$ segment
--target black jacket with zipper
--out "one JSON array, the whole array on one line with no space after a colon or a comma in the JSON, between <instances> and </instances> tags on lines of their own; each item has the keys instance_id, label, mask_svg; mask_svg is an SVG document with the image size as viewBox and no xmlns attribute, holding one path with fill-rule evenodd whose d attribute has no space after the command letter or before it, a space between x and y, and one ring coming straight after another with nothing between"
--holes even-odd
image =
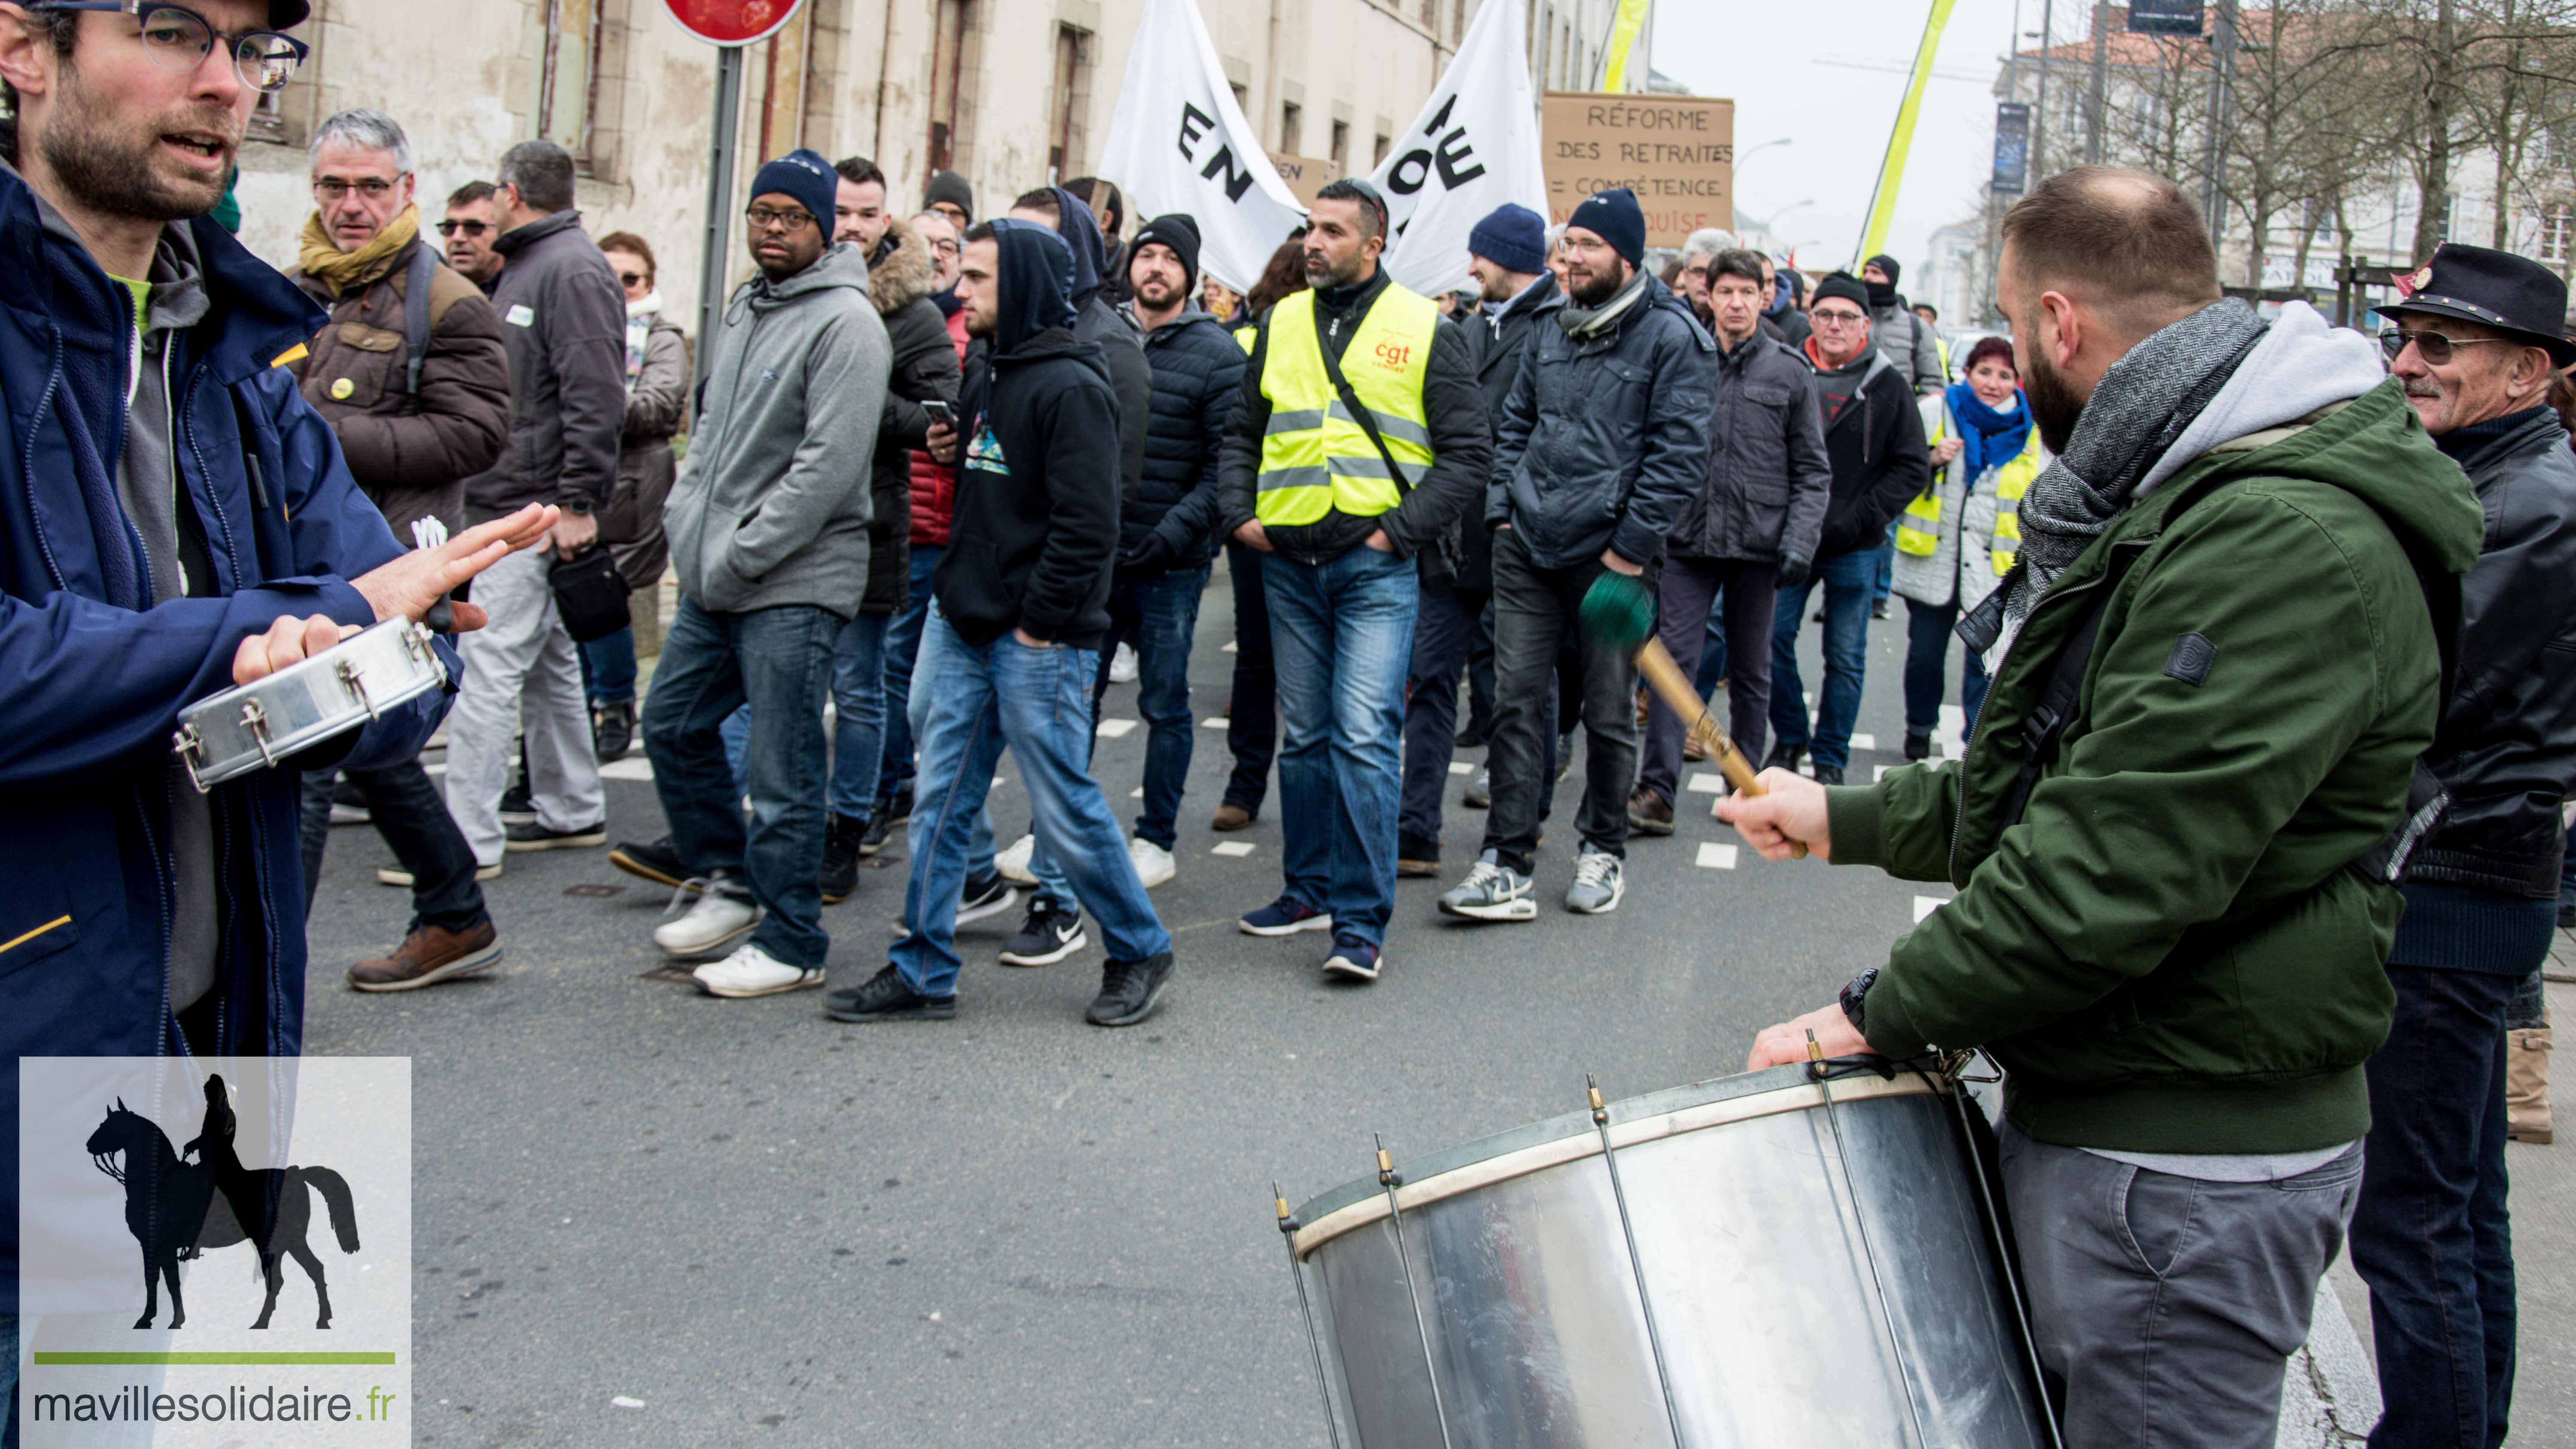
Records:
<instances>
[{"instance_id":1,"label":"black jacket with zipper","mask_svg":"<svg viewBox=\"0 0 2576 1449\"><path fill-rule=\"evenodd\" d=\"M1526 354L1533 329L1564 304L1564 295L1552 273L1542 273L1535 283L1496 312L1470 318L1461 326L1471 343L1470 355L1489 419L1498 422ZM1492 533L1484 524L1481 506L1470 508L1461 520L1458 590L1485 593L1491 590Z\"/></svg>"},{"instance_id":2,"label":"black jacket with zipper","mask_svg":"<svg viewBox=\"0 0 2576 1449\"><path fill-rule=\"evenodd\" d=\"M1143 352L1152 369L1153 383L1140 489L1122 517L1121 556L1130 555L1158 534L1160 558L1141 571L1148 576L1206 567L1216 530L1218 464L1228 422L1237 404L1245 356L1236 339L1211 315L1194 307L1146 335Z\"/></svg>"},{"instance_id":3,"label":"black jacket with zipper","mask_svg":"<svg viewBox=\"0 0 2576 1449\"><path fill-rule=\"evenodd\" d=\"M1849 401L1824 426L1826 451L1833 475L1832 492L1815 558L1819 561L1883 544L1889 523L1927 486L1930 475L1928 445L1913 391L1901 373L1873 346L1864 375ZM1815 370L1820 392L1827 372Z\"/></svg>"},{"instance_id":4,"label":"black jacket with zipper","mask_svg":"<svg viewBox=\"0 0 2576 1449\"><path fill-rule=\"evenodd\" d=\"M2478 563L2463 581L2456 682L2426 763L2450 791L2451 805L2442 825L2412 858L2409 882L2464 886L2532 900L2557 896L2564 839L2559 809L2576 780L2576 457L2558 417L2548 408L2535 408L2436 440L2468 475L2484 514L2485 532Z\"/></svg>"}]
</instances>

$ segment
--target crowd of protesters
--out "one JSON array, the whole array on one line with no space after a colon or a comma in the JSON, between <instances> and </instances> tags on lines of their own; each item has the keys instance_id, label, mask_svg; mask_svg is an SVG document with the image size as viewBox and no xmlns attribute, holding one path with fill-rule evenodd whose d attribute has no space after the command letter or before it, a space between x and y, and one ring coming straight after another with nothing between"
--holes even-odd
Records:
<instances>
[{"instance_id":1,"label":"crowd of protesters","mask_svg":"<svg viewBox=\"0 0 2576 1449\"><path fill-rule=\"evenodd\" d=\"M2006 218L1998 300L2017 332L1952 345L1885 255L1814 279L1710 232L1655 269L1636 197L1601 191L1556 226L1515 205L1482 219L1461 262L1475 290L1429 299L1392 280L1386 203L1366 181L1332 181L1246 293L1204 276L1192 217L1135 218L1109 181L1032 188L985 220L963 178L940 172L907 218L874 163L798 149L757 169L743 223L751 269L695 344L663 311L649 238L585 230L565 150L529 140L449 197L428 240L403 127L364 108L325 118L310 136L312 215L283 278L210 221L231 155L95 121L201 84L239 113L301 58L279 31L230 36L171 6L142 22L190 73L63 6L8 61L0 240L16 257L0 374L15 419L0 562L6 869L24 886L0 928L18 1052L295 1051L301 1024L302 931L334 819L370 820L413 899L402 945L346 972L359 991L401 992L490 970L502 938L481 888L517 853L607 845L603 769L641 744L670 833L608 854L676 895L653 941L719 998L818 989L836 1021L953 1018L963 922L1026 906L999 959L1038 966L1102 945L1095 1025L1146 1021L1177 970L1151 891L1174 878L1195 723L1188 666L1216 558L1226 559L1236 638L1218 832L1251 825L1279 775L1282 882L1238 921L1249 937L1322 936L1328 978L1380 980L1400 875L1440 876L1453 754L1483 744L1481 840L1436 909L1475 921L1533 920L1554 786L1583 758L1561 901L1578 916L1619 908L1631 835L1670 835L1682 762L1712 748L1705 722L1642 699L1634 659L1581 625L1586 597L1627 577L1657 602L1656 636L1768 771L1717 807L1756 847L1957 880L1961 899L1820 1012L1765 1033L1754 1057L1990 1043L2010 1071L2007 1195L2064 1208L2044 1251L2023 1239L2039 1343L2088 1442L2115 1442L2149 1346L2107 1301L2178 1315L2195 1442L2251 1442L2345 1222L2372 1300L2389 1443L2495 1442L2510 1399L2514 1312L2501 1144L2549 1138L2538 967L2566 914L2564 800L2576 775L2576 355L2563 280L2512 254L2446 243L2385 307L2379 349L2295 303L2268 320L2221 294L2201 218L2170 181L2100 166L2049 177ZM443 793L420 758L446 697L434 694L241 783L202 793L168 759L175 710L398 617L437 622L451 680ZM1907 602L1904 760L1939 754L1953 640L1968 759L1848 785L1870 623ZM827 983L828 915L901 826L909 849L896 941L858 981ZM1129 667L1148 732L1138 816L1123 830L1091 759L1105 691ZM2220 1252L2143 1277L2108 1244L2143 1221L2202 1211ZM999 845L986 800L1005 750L1027 788L1028 831ZM1809 704L1797 646L1819 593L1825 678Z\"/></svg>"}]
</instances>

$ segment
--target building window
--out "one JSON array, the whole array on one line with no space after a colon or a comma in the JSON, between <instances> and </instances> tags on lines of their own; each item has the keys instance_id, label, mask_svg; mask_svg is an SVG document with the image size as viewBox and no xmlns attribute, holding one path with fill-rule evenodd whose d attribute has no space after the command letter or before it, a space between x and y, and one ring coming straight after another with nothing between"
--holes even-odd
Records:
<instances>
[{"instance_id":1,"label":"building window","mask_svg":"<svg viewBox=\"0 0 2576 1449\"><path fill-rule=\"evenodd\" d=\"M1283 102L1281 107L1280 136L1279 146L1283 153L1293 155L1302 154L1302 109L1296 102Z\"/></svg>"},{"instance_id":2,"label":"building window","mask_svg":"<svg viewBox=\"0 0 2576 1449\"><path fill-rule=\"evenodd\" d=\"M1053 70L1054 93L1050 107L1050 134L1048 154L1049 184L1058 184L1081 165L1083 156L1084 123L1089 101L1091 33L1069 25L1058 25Z\"/></svg>"},{"instance_id":3,"label":"building window","mask_svg":"<svg viewBox=\"0 0 2576 1449\"><path fill-rule=\"evenodd\" d=\"M2570 260L2571 244L2576 242L2576 205L2561 201L2549 207L2543 214L2538 242L2538 258L2543 261L2563 264Z\"/></svg>"},{"instance_id":4,"label":"building window","mask_svg":"<svg viewBox=\"0 0 2576 1449\"><path fill-rule=\"evenodd\" d=\"M974 18L971 0L937 0L931 62L927 172L957 169L964 141L966 114L962 96L968 38Z\"/></svg>"},{"instance_id":5,"label":"building window","mask_svg":"<svg viewBox=\"0 0 2576 1449\"><path fill-rule=\"evenodd\" d=\"M2448 242L2453 238L2460 211L2457 193L2448 193L2441 198L2438 222L2438 240Z\"/></svg>"},{"instance_id":6,"label":"building window","mask_svg":"<svg viewBox=\"0 0 2576 1449\"><path fill-rule=\"evenodd\" d=\"M1348 162L1349 124L1338 120L1331 123L1328 155L1335 177L1347 174Z\"/></svg>"},{"instance_id":7,"label":"building window","mask_svg":"<svg viewBox=\"0 0 2576 1449\"><path fill-rule=\"evenodd\" d=\"M1372 168L1382 165L1391 148L1391 134L1381 129L1374 135Z\"/></svg>"},{"instance_id":8,"label":"building window","mask_svg":"<svg viewBox=\"0 0 2576 1449\"><path fill-rule=\"evenodd\" d=\"M539 136L564 147L584 170L589 168L597 105L600 43L602 36L602 0L547 0L547 24L536 129Z\"/></svg>"}]
</instances>

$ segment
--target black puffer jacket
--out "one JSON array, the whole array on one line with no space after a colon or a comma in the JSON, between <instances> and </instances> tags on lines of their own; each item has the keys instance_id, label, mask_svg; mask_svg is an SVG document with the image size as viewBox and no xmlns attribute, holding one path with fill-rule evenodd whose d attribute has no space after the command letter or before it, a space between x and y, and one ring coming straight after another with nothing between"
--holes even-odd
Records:
<instances>
[{"instance_id":1,"label":"black puffer jacket","mask_svg":"<svg viewBox=\"0 0 2576 1449\"><path fill-rule=\"evenodd\" d=\"M882 615L898 612L908 605L912 451L925 445L929 416L922 403L935 399L955 405L960 387L959 360L943 314L932 300L934 265L927 243L903 221L892 222L878 253L869 260L869 291L886 329L892 353L891 371L874 454L871 483L870 564L860 613Z\"/></svg>"},{"instance_id":2,"label":"black puffer jacket","mask_svg":"<svg viewBox=\"0 0 2576 1449\"><path fill-rule=\"evenodd\" d=\"M2563 843L2560 804L2576 784L2576 460L2559 419L2548 408L2535 408L2447 435L2436 442L2468 474L2486 518L2481 556L2463 583L2456 686L2426 762L2443 781L2453 800L2442 827L2414 856L2409 879L2537 899L2557 895Z\"/></svg>"},{"instance_id":3,"label":"black puffer jacket","mask_svg":"<svg viewBox=\"0 0 2576 1449\"><path fill-rule=\"evenodd\" d=\"M1552 273L1541 273L1534 284L1504 305L1499 312L1463 317L1458 324L1471 342L1470 355L1490 420L1498 421L1518 373L1532 331L1550 312L1563 304L1564 296ZM1462 519L1457 589L1469 592L1491 591L1492 532L1484 525L1481 507L1472 507Z\"/></svg>"},{"instance_id":4,"label":"black puffer jacket","mask_svg":"<svg viewBox=\"0 0 2576 1449\"><path fill-rule=\"evenodd\" d=\"M1714 420L1705 481L1698 498L1681 512L1668 535L1669 551L1678 556L1770 563L1789 556L1810 561L1817 552L1832 491L1832 470L1827 460L1813 371L1787 347L1759 333L1721 354L1716 383Z\"/></svg>"},{"instance_id":5,"label":"black puffer jacket","mask_svg":"<svg viewBox=\"0 0 2576 1449\"><path fill-rule=\"evenodd\" d=\"M1930 468L1923 421L1902 374L1873 347L1857 386L1834 372L1815 372L1814 380L1820 395L1851 386L1853 395L1824 426L1826 448L1833 475L1831 496L1815 558L1821 560L1881 545L1890 522L1929 484Z\"/></svg>"},{"instance_id":6,"label":"black puffer jacket","mask_svg":"<svg viewBox=\"0 0 2576 1449\"><path fill-rule=\"evenodd\" d=\"M1159 536L1154 557L1130 569L1150 576L1205 566L1218 524L1217 478L1225 431L1236 405L1247 357L1239 343L1211 314L1193 308L1146 335L1143 352L1153 371L1152 398L1138 498L1121 517L1121 557L1134 556L1150 536Z\"/></svg>"}]
</instances>

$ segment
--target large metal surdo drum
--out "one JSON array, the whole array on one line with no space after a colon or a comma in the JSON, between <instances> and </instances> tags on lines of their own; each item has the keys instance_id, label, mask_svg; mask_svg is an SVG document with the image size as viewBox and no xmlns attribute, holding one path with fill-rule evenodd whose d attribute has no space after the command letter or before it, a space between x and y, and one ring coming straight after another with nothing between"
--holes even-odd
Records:
<instances>
[{"instance_id":1,"label":"large metal surdo drum","mask_svg":"<svg viewBox=\"0 0 2576 1449\"><path fill-rule=\"evenodd\" d=\"M1887 1075L1857 1060L1769 1069L1608 1104L1405 1163L1316 1198L1283 1221L1306 1295L1335 1443L1372 1449L1686 1446L1707 1449L1810 1443L1942 1449L2043 1449L2054 1442L1970 1131L1965 1091L1928 1060Z\"/></svg>"}]
</instances>

